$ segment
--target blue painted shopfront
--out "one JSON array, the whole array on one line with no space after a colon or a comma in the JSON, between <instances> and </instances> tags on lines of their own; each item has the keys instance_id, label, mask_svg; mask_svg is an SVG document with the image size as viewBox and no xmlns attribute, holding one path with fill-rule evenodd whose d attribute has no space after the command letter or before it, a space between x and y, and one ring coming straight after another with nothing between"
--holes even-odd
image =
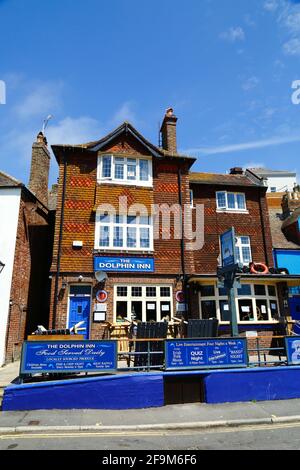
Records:
<instances>
[{"instance_id":1,"label":"blue painted shopfront","mask_svg":"<svg viewBox=\"0 0 300 470\"><path fill-rule=\"evenodd\" d=\"M300 273L300 249L290 250L286 249L276 249L274 250L274 254L275 266L278 268L283 268L283 267L288 269L290 274L293 275L299 275Z\"/></svg>"}]
</instances>

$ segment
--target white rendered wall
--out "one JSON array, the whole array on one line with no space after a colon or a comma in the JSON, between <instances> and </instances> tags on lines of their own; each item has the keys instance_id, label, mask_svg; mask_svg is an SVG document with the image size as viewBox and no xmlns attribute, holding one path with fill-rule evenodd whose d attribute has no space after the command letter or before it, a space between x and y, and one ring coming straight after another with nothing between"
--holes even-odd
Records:
<instances>
[{"instance_id":1,"label":"white rendered wall","mask_svg":"<svg viewBox=\"0 0 300 470\"><path fill-rule=\"evenodd\" d=\"M4 364L5 356L5 345L9 307L10 295L14 260L17 230L19 213L21 190L20 188L0 188L0 261L6 265L0 275L0 367Z\"/></svg>"},{"instance_id":2,"label":"white rendered wall","mask_svg":"<svg viewBox=\"0 0 300 470\"><path fill-rule=\"evenodd\" d=\"M276 192L284 192L287 190L291 192L294 188L297 182L296 177L290 176L291 177L273 176L267 178L268 190L268 192L271 192L271 187L276 187Z\"/></svg>"}]
</instances>

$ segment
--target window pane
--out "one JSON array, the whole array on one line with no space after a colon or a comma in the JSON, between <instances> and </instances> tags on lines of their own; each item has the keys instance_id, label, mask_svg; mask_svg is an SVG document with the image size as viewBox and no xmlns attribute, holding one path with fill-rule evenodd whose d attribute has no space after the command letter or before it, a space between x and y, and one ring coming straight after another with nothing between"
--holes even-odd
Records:
<instances>
[{"instance_id":1,"label":"window pane","mask_svg":"<svg viewBox=\"0 0 300 470\"><path fill-rule=\"evenodd\" d=\"M108 226L101 226L100 229L100 246L103 247L108 247L109 245L110 227Z\"/></svg>"},{"instance_id":2,"label":"window pane","mask_svg":"<svg viewBox=\"0 0 300 470\"><path fill-rule=\"evenodd\" d=\"M118 226L114 227L114 242L113 240L114 247L123 247L123 228Z\"/></svg>"},{"instance_id":3,"label":"window pane","mask_svg":"<svg viewBox=\"0 0 300 470\"><path fill-rule=\"evenodd\" d=\"M156 287L146 287L146 296L149 297L156 297Z\"/></svg>"},{"instance_id":4,"label":"window pane","mask_svg":"<svg viewBox=\"0 0 300 470\"><path fill-rule=\"evenodd\" d=\"M107 213L103 214L101 214L100 217L100 222L105 223L110 223L110 215Z\"/></svg>"},{"instance_id":5,"label":"window pane","mask_svg":"<svg viewBox=\"0 0 300 470\"><path fill-rule=\"evenodd\" d=\"M137 223L137 217L135 216L127 216L127 224L132 224L136 225Z\"/></svg>"},{"instance_id":6,"label":"window pane","mask_svg":"<svg viewBox=\"0 0 300 470\"><path fill-rule=\"evenodd\" d=\"M252 321L254 320L254 316L253 309L252 300L240 300L238 301L239 307L240 321Z\"/></svg>"},{"instance_id":7,"label":"window pane","mask_svg":"<svg viewBox=\"0 0 300 470\"><path fill-rule=\"evenodd\" d=\"M229 295L227 293L227 289L225 288L219 288L219 296L225 296Z\"/></svg>"},{"instance_id":8,"label":"window pane","mask_svg":"<svg viewBox=\"0 0 300 470\"><path fill-rule=\"evenodd\" d=\"M117 224L122 224L124 219L124 217L119 215L115 215L114 218L114 223Z\"/></svg>"},{"instance_id":9,"label":"window pane","mask_svg":"<svg viewBox=\"0 0 300 470\"><path fill-rule=\"evenodd\" d=\"M271 311L271 315L273 319L278 319L278 305L277 301L275 301L271 300L270 303Z\"/></svg>"},{"instance_id":10,"label":"window pane","mask_svg":"<svg viewBox=\"0 0 300 470\"><path fill-rule=\"evenodd\" d=\"M255 294L255 295L260 296L265 296L266 294L266 290L265 285L256 285L254 286Z\"/></svg>"},{"instance_id":11,"label":"window pane","mask_svg":"<svg viewBox=\"0 0 300 470\"><path fill-rule=\"evenodd\" d=\"M135 297L141 297L142 295L142 287L132 287L132 296Z\"/></svg>"},{"instance_id":12,"label":"window pane","mask_svg":"<svg viewBox=\"0 0 300 470\"><path fill-rule=\"evenodd\" d=\"M226 208L226 193L224 192L220 192L218 193L217 194L217 202L218 208Z\"/></svg>"},{"instance_id":13,"label":"window pane","mask_svg":"<svg viewBox=\"0 0 300 470\"><path fill-rule=\"evenodd\" d=\"M91 286L82 286L77 285L75 286L70 286L70 295L90 295L91 293Z\"/></svg>"},{"instance_id":14,"label":"window pane","mask_svg":"<svg viewBox=\"0 0 300 470\"><path fill-rule=\"evenodd\" d=\"M256 300L256 304L257 316L258 321L265 321L269 320L268 309L268 304L267 300Z\"/></svg>"},{"instance_id":15,"label":"window pane","mask_svg":"<svg viewBox=\"0 0 300 470\"><path fill-rule=\"evenodd\" d=\"M120 297L127 297L127 287L125 286L118 286L117 289L117 296Z\"/></svg>"},{"instance_id":16,"label":"window pane","mask_svg":"<svg viewBox=\"0 0 300 470\"><path fill-rule=\"evenodd\" d=\"M136 180L136 159L132 159L128 158L127 161L127 179L130 180Z\"/></svg>"},{"instance_id":17,"label":"window pane","mask_svg":"<svg viewBox=\"0 0 300 470\"><path fill-rule=\"evenodd\" d=\"M228 301L220 301L220 307L221 317L221 321L230 321L230 313Z\"/></svg>"},{"instance_id":18,"label":"window pane","mask_svg":"<svg viewBox=\"0 0 300 470\"><path fill-rule=\"evenodd\" d=\"M115 158L115 179L124 179L124 159L122 158Z\"/></svg>"},{"instance_id":19,"label":"window pane","mask_svg":"<svg viewBox=\"0 0 300 470\"><path fill-rule=\"evenodd\" d=\"M202 316L201 314L202 319L207 319L216 318L216 302L214 301L202 301L201 304L201 308Z\"/></svg>"},{"instance_id":20,"label":"window pane","mask_svg":"<svg viewBox=\"0 0 300 470\"><path fill-rule=\"evenodd\" d=\"M148 181L149 179L149 164L148 160L140 160L139 164L140 168L140 180L143 181Z\"/></svg>"},{"instance_id":21,"label":"window pane","mask_svg":"<svg viewBox=\"0 0 300 470\"><path fill-rule=\"evenodd\" d=\"M241 238L240 236L240 241L241 245L250 245L250 238L248 236L244 237L246 236L242 236Z\"/></svg>"},{"instance_id":22,"label":"window pane","mask_svg":"<svg viewBox=\"0 0 300 470\"><path fill-rule=\"evenodd\" d=\"M235 209L235 194L229 193L227 194L228 208L231 209Z\"/></svg>"},{"instance_id":23,"label":"window pane","mask_svg":"<svg viewBox=\"0 0 300 470\"><path fill-rule=\"evenodd\" d=\"M269 285L268 288L269 296L274 297L276 297L276 290L275 286Z\"/></svg>"},{"instance_id":24,"label":"window pane","mask_svg":"<svg viewBox=\"0 0 300 470\"><path fill-rule=\"evenodd\" d=\"M136 248L137 243L136 236L136 228L132 227L128 227L127 230L127 247L130 248Z\"/></svg>"},{"instance_id":25,"label":"window pane","mask_svg":"<svg viewBox=\"0 0 300 470\"><path fill-rule=\"evenodd\" d=\"M106 157L102 157L102 178L110 178L111 176L111 156L104 156Z\"/></svg>"},{"instance_id":26,"label":"window pane","mask_svg":"<svg viewBox=\"0 0 300 470\"><path fill-rule=\"evenodd\" d=\"M170 287L161 287L160 289L160 293L161 297L170 297L171 293Z\"/></svg>"},{"instance_id":27,"label":"window pane","mask_svg":"<svg viewBox=\"0 0 300 470\"><path fill-rule=\"evenodd\" d=\"M150 230L147 228L141 228L140 231L140 244L141 248L149 248L150 246Z\"/></svg>"},{"instance_id":28,"label":"window pane","mask_svg":"<svg viewBox=\"0 0 300 470\"><path fill-rule=\"evenodd\" d=\"M150 225L150 217L146 216L140 216L140 225Z\"/></svg>"},{"instance_id":29,"label":"window pane","mask_svg":"<svg viewBox=\"0 0 300 470\"><path fill-rule=\"evenodd\" d=\"M249 247L242 247L242 261L245 265L246 264L251 262L251 252Z\"/></svg>"},{"instance_id":30,"label":"window pane","mask_svg":"<svg viewBox=\"0 0 300 470\"><path fill-rule=\"evenodd\" d=\"M241 194L237 194L237 201L238 209L241 209L242 210L246 208L245 199L245 195Z\"/></svg>"},{"instance_id":31,"label":"window pane","mask_svg":"<svg viewBox=\"0 0 300 470\"><path fill-rule=\"evenodd\" d=\"M116 305L116 318L117 322L122 322L123 320L127 318L127 311L128 305L127 307L127 302L122 302L118 301Z\"/></svg>"},{"instance_id":32,"label":"window pane","mask_svg":"<svg viewBox=\"0 0 300 470\"><path fill-rule=\"evenodd\" d=\"M251 285L247 285L245 284L241 286L242 287L238 289L238 295L241 296L251 296Z\"/></svg>"},{"instance_id":33,"label":"window pane","mask_svg":"<svg viewBox=\"0 0 300 470\"><path fill-rule=\"evenodd\" d=\"M202 285L201 287L200 285L200 292L202 297L214 297L215 293L215 290L213 285L209 285L209 286Z\"/></svg>"}]
</instances>

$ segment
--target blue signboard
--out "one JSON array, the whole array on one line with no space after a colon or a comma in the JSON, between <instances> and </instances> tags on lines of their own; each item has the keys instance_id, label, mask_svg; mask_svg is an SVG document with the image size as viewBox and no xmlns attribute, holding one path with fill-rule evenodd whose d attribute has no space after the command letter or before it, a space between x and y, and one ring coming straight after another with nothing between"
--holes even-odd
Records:
<instances>
[{"instance_id":1,"label":"blue signboard","mask_svg":"<svg viewBox=\"0 0 300 470\"><path fill-rule=\"evenodd\" d=\"M94 260L94 271L117 272L146 272L150 273L154 272L154 258L131 258L133 257L125 258L99 257L95 257Z\"/></svg>"},{"instance_id":2,"label":"blue signboard","mask_svg":"<svg viewBox=\"0 0 300 470\"><path fill-rule=\"evenodd\" d=\"M300 365L300 336L294 336L290 337L286 337L285 339L286 353L287 357L288 365Z\"/></svg>"},{"instance_id":3,"label":"blue signboard","mask_svg":"<svg viewBox=\"0 0 300 470\"><path fill-rule=\"evenodd\" d=\"M226 267L237 264L236 256L235 241L235 233L234 228L232 228L220 236L221 245L222 263L222 267Z\"/></svg>"},{"instance_id":4,"label":"blue signboard","mask_svg":"<svg viewBox=\"0 0 300 470\"><path fill-rule=\"evenodd\" d=\"M20 375L28 374L41 373L91 372L115 372L117 368L117 341L40 341L36 342L26 341L23 345L20 371Z\"/></svg>"},{"instance_id":5,"label":"blue signboard","mask_svg":"<svg viewBox=\"0 0 300 470\"><path fill-rule=\"evenodd\" d=\"M167 340L165 353L166 359L166 370L175 370L194 369L247 367L248 363L247 342L246 338L232 338L226 339L199 339L191 340Z\"/></svg>"}]
</instances>

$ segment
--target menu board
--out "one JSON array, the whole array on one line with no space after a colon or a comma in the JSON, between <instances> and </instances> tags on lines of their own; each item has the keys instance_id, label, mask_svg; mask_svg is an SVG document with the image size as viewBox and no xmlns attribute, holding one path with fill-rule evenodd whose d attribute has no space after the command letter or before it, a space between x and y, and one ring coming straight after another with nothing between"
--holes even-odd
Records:
<instances>
[{"instance_id":1,"label":"menu board","mask_svg":"<svg viewBox=\"0 0 300 470\"><path fill-rule=\"evenodd\" d=\"M228 338L220 339L171 340L166 341L166 370L173 370L198 369L217 368L247 367L248 363L247 342L245 338Z\"/></svg>"}]
</instances>

